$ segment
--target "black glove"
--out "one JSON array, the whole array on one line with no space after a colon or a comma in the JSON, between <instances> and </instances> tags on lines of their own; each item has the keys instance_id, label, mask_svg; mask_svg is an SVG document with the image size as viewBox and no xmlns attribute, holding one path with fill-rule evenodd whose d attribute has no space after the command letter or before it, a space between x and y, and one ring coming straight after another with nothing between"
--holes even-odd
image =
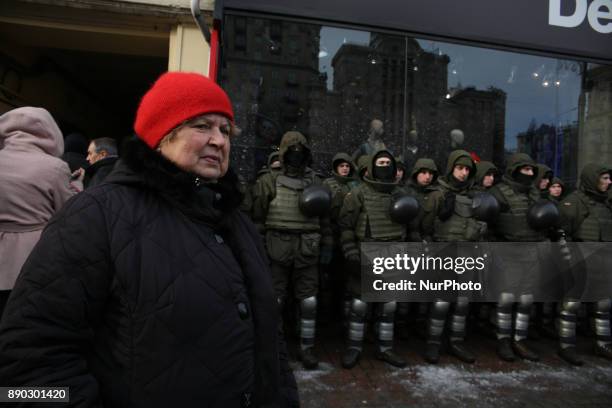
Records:
<instances>
[{"instance_id":1,"label":"black glove","mask_svg":"<svg viewBox=\"0 0 612 408\"><path fill-rule=\"evenodd\" d=\"M455 194L450 192L445 194L443 203L440 209L438 214L438 218L442 221L447 220L452 215L454 211L455 201Z\"/></svg>"}]
</instances>

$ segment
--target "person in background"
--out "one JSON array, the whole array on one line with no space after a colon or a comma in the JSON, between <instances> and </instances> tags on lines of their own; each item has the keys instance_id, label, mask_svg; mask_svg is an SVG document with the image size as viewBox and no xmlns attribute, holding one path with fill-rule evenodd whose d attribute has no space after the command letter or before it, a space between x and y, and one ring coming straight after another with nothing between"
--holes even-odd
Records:
<instances>
[{"instance_id":1,"label":"person in background","mask_svg":"<svg viewBox=\"0 0 612 408\"><path fill-rule=\"evenodd\" d=\"M535 187L539 190L542 197L547 199L548 195L548 187L550 186L553 176L553 172L551 168L544 164L539 163L536 165L537 169L536 173L537 175L534 181Z\"/></svg>"},{"instance_id":2,"label":"person in background","mask_svg":"<svg viewBox=\"0 0 612 408\"><path fill-rule=\"evenodd\" d=\"M561 179L556 177L554 177L548 189L549 193L549 198L557 202L561 201L563 198L565 191L565 185Z\"/></svg>"},{"instance_id":3,"label":"person in background","mask_svg":"<svg viewBox=\"0 0 612 408\"><path fill-rule=\"evenodd\" d=\"M326 258L322 255L320 258L321 268L321 283L322 289L327 282L331 288L327 291L331 299L326 300L333 307L337 305L337 300L343 299L342 304L343 317L346 322L350 311L351 298L346 288L346 282L348 278L348 274L344 266L344 261L340 239L340 229L338 223L339 214L345 197L351 189L356 183L355 176L356 170L351 158L347 153L339 152L332 159L332 176L324 180L323 184L329 187L332 194L332 199L330 213L330 222L334 238L333 251L331 259ZM321 289L322 294L326 292Z\"/></svg>"},{"instance_id":4,"label":"person in background","mask_svg":"<svg viewBox=\"0 0 612 408\"><path fill-rule=\"evenodd\" d=\"M541 167L526 153L515 153L509 159L501 181L488 190L499 201L500 213L494 225L495 241L523 243L515 246L511 245L495 254L496 260L496 282L499 294L496 311L496 334L498 341L497 352L500 359L510 362L520 358L532 361L538 361L540 356L526 343L532 306L534 302L534 292L539 291L538 282L541 275L551 267L550 251L546 252L535 244L526 252L527 243L549 242L550 238L547 228L536 228L530 209L541 201L543 194L539 186L546 184L540 172ZM546 219L546 212L540 211L537 215Z\"/></svg>"},{"instance_id":5,"label":"person in background","mask_svg":"<svg viewBox=\"0 0 612 408\"><path fill-rule=\"evenodd\" d=\"M312 214L308 207L299 204L307 188L322 184L321 180L308 165L311 160L311 151L306 138L301 132L289 131L282 136L279 152L281 170L272 170L258 178L253 191L253 219L265 237L266 246L271 265L272 276L279 308L282 311L292 297L298 305L299 311L300 352L299 357L305 369L315 369L319 364L314 350L316 329L317 296L319 291L319 257L330 258L333 250L333 237L328 215Z\"/></svg>"},{"instance_id":6,"label":"person in background","mask_svg":"<svg viewBox=\"0 0 612 408\"><path fill-rule=\"evenodd\" d=\"M351 369L359 362L362 354L368 308L375 309L377 333L377 347L376 358L396 367L406 367L406 361L393 350L394 339L394 321L397 302L393 301L375 304L362 301L360 260L361 248L360 244L364 242L393 242L404 241L406 237L406 226L392 221L389 212L393 198L405 194L395 179L396 171L396 163L392 154L384 149L376 152L371 156L367 156L370 160L362 182L346 194L338 217L341 245L349 276L348 287L353 299L350 306L347 346L342 355L341 363L344 368Z\"/></svg>"},{"instance_id":7,"label":"person in background","mask_svg":"<svg viewBox=\"0 0 612 408\"><path fill-rule=\"evenodd\" d=\"M86 188L92 187L101 183L110 173L118 159L118 151L116 141L111 138L105 137L92 140L87 149L87 160L90 165L85 169L84 186Z\"/></svg>"},{"instance_id":8,"label":"person in background","mask_svg":"<svg viewBox=\"0 0 612 408\"><path fill-rule=\"evenodd\" d=\"M407 169L402 157L398 157L396 160L397 168L396 179L397 181L400 186L404 186L407 182L408 178L408 169Z\"/></svg>"},{"instance_id":9,"label":"person in background","mask_svg":"<svg viewBox=\"0 0 612 408\"><path fill-rule=\"evenodd\" d=\"M476 173L476 165L468 152L463 150L454 150L449 156L447 163L446 173L438 179L438 188L427 195L427 200L424 204L424 215L422 223L423 238L428 242L477 242L483 240L487 229L487 224L476 217L473 211L476 206L473 198L473 186ZM439 361L441 346L445 325L448 320L449 332L449 353L465 363L474 363L476 359L475 355L465 346L466 326L467 317L469 312L469 298L464 294L459 294L452 303L447 299L438 299L431 305L429 313L427 345L425 356L427 362L435 364ZM467 255L473 256L468 250Z\"/></svg>"},{"instance_id":10,"label":"person in background","mask_svg":"<svg viewBox=\"0 0 612 408\"><path fill-rule=\"evenodd\" d=\"M492 187L496 183L499 172L496 166L492 162L488 161L481 161L476 164L476 175L474 189L480 191L485 191Z\"/></svg>"},{"instance_id":11,"label":"person in background","mask_svg":"<svg viewBox=\"0 0 612 408\"><path fill-rule=\"evenodd\" d=\"M30 253L38 241L42 231L52 217L76 191L69 184L71 174L68 165L60 159L64 146L64 139L58 126L49 112L42 108L22 107L7 112L0 117L0 312L0 316L21 269Z\"/></svg>"},{"instance_id":12,"label":"person in background","mask_svg":"<svg viewBox=\"0 0 612 408\"><path fill-rule=\"evenodd\" d=\"M85 169L89 164L86 158L88 144L89 142L87 138L80 133L73 132L66 136L64 142L64 152L61 157L69 166L71 172L74 172L79 169Z\"/></svg>"},{"instance_id":13,"label":"person in background","mask_svg":"<svg viewBox=\"0 0 612 408\"><path fill-rule=\"evenodd\" d=\"M576 349L576 322L582 299L591 302L590 307L594 319L595 337L594 351L597 355L612 361L612 333L610 325L610 314L612 303L612 280L609 275L612 264L612 256L608 246L599 245L599 250L592 251L598 246L589 243L612 242L612 206L608 201L608 192L612 183L610 176L610 168L600 163L587 163L581 171L578 189L563 199L559 205L562 217L562 229L571 241L582 243L579 248L589 248L589 254L582 255L586 274L586 283L581 293L570 293L561 303L558 328L559 342L558 355L568 363L577 366L582 365L583 361Z\"/></svg>"},{"instance_id":14,"label":"person in background","mask_svg":"<svg viewBox=\"0 0 612 408\"><path fill-rule=\"evenodd\" d=\"M80 193L70 200L45 230L22 271L0 325L0 384L15 386L28 385L69 387L71 407L192 407L299 406L295 381L287 362L284 344L278 330L278 313L265 250L255 226L238 208L241 201L236 174L228 167L234 114L229 97L215 82L197 73L169 72L161 75L139 102L134 125L136 136L127 141L122 157L105 182Z\"/></svg>"}]
</instances>

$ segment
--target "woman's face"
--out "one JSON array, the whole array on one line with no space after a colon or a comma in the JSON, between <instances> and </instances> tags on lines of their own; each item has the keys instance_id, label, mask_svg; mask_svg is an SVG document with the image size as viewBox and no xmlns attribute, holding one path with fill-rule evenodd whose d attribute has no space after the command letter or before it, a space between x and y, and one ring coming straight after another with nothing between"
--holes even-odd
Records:
<instances>
[{"instance_id":1,"label":"woman's face","mask_svg":"<svg viewBox=\"0 0 612 408\"><path fill-rule=\"evenodd\" d=\"M159 147L162 155L172 162L183 171L189 172L208 180L217 180L227 172L229 159L230 147L231 123L227 117L217 114L206 114L188 121L176 129L174 136L164 138Z\"/></svg>"}]
</instances>

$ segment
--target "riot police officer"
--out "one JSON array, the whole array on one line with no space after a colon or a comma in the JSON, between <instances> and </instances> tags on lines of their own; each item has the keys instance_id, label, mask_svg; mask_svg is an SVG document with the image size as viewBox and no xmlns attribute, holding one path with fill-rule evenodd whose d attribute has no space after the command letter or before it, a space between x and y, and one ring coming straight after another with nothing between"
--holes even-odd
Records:
<instances>
[{"instance_id":1,"label":"riot police officer","mask_svg":"<svg viewBox=\"0 0 612 408\"><path fill-rule=\"evenodd\" d=\"M544 164L539 163L536 165L537 169L537 174L535 178L534 183L535 187L539 190L542 197L546 198L548 195L548 188L550 184L553 177L553 172L551 168Z\"/></svg>"},{"instance_id":2,"label":"riot police officer","mask_svg":"<svg viewBox=\"0 0 612 408\"><path fill-rule=\"evenodd\" d=\"M421 226L424 215L423 209L430 193L437 190L438 169L434 161L429 158L419 158L414 164L407 185L411 187L413 193L419 204L419 213L415 219L411 224L407 233L409 242L422 242L422 230ZM408 325L409 303L398 302L397 318L398 328L400 338L404 339L408 338ZM417 330L422 337L425 337L425 331L424 327L429 307L428 302L419 302L417 311L416 324Z\"/></svg>"},{"instance_id":3,"label":"riot police officer","mask_svg":"<svg viewBox=\"0 0 612 408\"><path fill-rule=\"evenodd\" d=\"M330 212L330 219L334 241L333 254L321 254L321 260L322 268L327 268L334 273L329 278L332 282L332 299L336 295L344 296L343 307L343 315L346 320L350 310L350 296L345 289L347 278L345 271L344 264L340 242L340 230L338 224L339 213L346 195L357 183L355 176L356 170L350 156L345 153L337 153L332 160L332 176L324 180L323 184L329 187L332 194L332 200Z\"/></svg>"},{"instance_id":4,"label":"riot police officer","mask_svg":"<svg viewBox=\"0 0 612 408\"><path fill-rule=\"evenodd\" d=\"M343 251L351 272L349 287L353 296L350 311L348 337L348 346L342 358L342 367L351 368L356 365L361 355L368 304L361 300L360 252L359 243L366 242L404 241L406 226L392 221L389 212L390 204L393 196L406 194L395 182L396 164L391 153L386 150L379 150L372 155L367 171L361 183L347 194L340 212L339 221ZM378 304L377 319L377 327L378 345L377 358L397 367L404 367L407 363L393 351L395 301Z\"/></svg>"},{"instance_id":5,"label":"riot police officer","mask_svg":"<svg viewBox=\"0 0 612 408\"><path fill-rule=\"evenodd\" d=\"M319 363L313 351L316 319L318 283L318 267L320 247L331 248L332 238L328 217L321 212L300 205L308 188L313 185L321 184L320 180L307 165L310 161L310 150L305 137L299 131L289 131L282 136L279 152L281 169L263 174L258 180L253 191L253 219L262 232L265 232L265 242L270 260L273 282L281 311L286 301L289 282L293 282L294 296L299 303L300 313L300 357L305 368L315 368ZM317 205L316 200L307 203Z\"/></svg>"},{"instance_id":6,"label":"riot police officer","mask_svg":"<svg viewBox=\"0 0 612 408\"><path fill-rule=\"evenodd\" d=\"M548 198L556 202L560 202L563 200L565 193L565 185L563 181L558 177L554 177L551 182L548 188Z\"/></svg>"},{"instance_id":7,"label":"riot police officer","mask_svg":"<svg viewBox=\"0 0 612 408\"><path fill-rule=\"evenodd\" d=\"M562 215L562 228L573 242L612 242L612 204L607 200L610 183L610 169L603 165L591 163L586 165L581 172L579 188L562 201L559 207ZM607 247L602 250L594 252L584 258L587 279L582 298L588 300L600 299L595 302L595 326L596 336L595 353L612 361L612 342L610 326L610 311L612 299L612 288L610 274L612 263L612 255ZM569 296L562 302L559 320L559 333L560 343L559 356L570 364L579 365L583 363L576 352L576 316L580 305L579 296Z\"/></svg>"},{"instance_id":8,"label":"riot police officer","mask_svg":"<svg viewBox=\"0 0 612 408\"><path fill-rule=\"evenodd\" d=\"M549 267L550 254L540 255L541 249L536 245L531 246L529 251L524 251L525 246L517 245L507 247L495 257L497 264L496 279L500 286L496 316L496 333L498 340L498 356L505 361L514 361L517 355L522 358L533 361L538 361L539 357L526 343L531 310L534 300L534 291L538 288L540 274ZM516 153L509 158L506 169L501 181L489 190L500 204L501 212L495 224L496 239L500 241L523 242L549 242L547 227L554 225L544 225L549 219L547 211L551 211L551 207L546 207L546 211L537 213L543 220L530 218L530 209L540 204L541 194L534 184L538 171L536 164L530 156L524 153ZM513 307L518 299L513 331ZM551 204L556 216L558 223L558 213L555 206Z\"/></svg>"},{"instance_id":9,"label":"riot police officer","mask_svg":"<svg viewBox=\"0 0 612 408\"><path fill-rule=\"evenodd\" d=\"M498 169L495 164L489 161L481 161L476 164L476 174L474 186L474 189L481 191L485 191L492 187L497 181L498 173Z\"/></svg>"},{"instance_id":10,"label":"riot police officer","mask_svg":"<svg viewBox=\"0 0 612 408\"><path fill-rule=\"evenodd\" d=\"M486 232L487 225L485 221L478 220L474 214L473 189L473 183L475 176L476 166L470 154L463 150L456 150L450 153L447 164L446 174L438 179L438 189L430 194L424 208L425 214L423 221L423 233L426 241L447 242L475 242L480 241ZM465 338L466 322L469 306L469 299L465 296L459 296L454 304L450 325L449 344L449 352L462 361L470 364L475 361L475 357L465 346ZM451 304L445 300L438 300L431 305L428 327L427 344L425 359L431 363L437 363L439 359L441 340L446 320Z\"/></svg>"}]
</instances>

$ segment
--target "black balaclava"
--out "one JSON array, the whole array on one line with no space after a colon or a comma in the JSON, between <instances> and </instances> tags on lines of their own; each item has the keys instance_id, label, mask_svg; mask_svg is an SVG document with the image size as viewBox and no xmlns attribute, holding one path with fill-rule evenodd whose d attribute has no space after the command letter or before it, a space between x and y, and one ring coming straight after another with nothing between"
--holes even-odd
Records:
<instances>
[{"instance_id":1,"label":"black balaclava","mask_svg":"<svg viewBox=\"0 0 612 408\"><path fill-rule=\"evenodd\" d=\"M521 173L520 170L523 166L520 168L516 169L515 173L513 175L514 180L520 184L524 186L529 186L533 183L536 176L535 174L531 176Z\"/></svg>"},{"instance_id":2,"label":"black balaclava","mask_svg":"<svg viewBox=\"0 0 612 408\"><path fill-rule=\"evenodd\" d=\"M287 151L284 156L284 162L286 165L295 169L301 169L305 167L307 163L308 155L307 151L299 144L288 147Z\"/></svg>"},{"instance_id":3,"label":"black balaclava","mask_svg":"<svg viewBox=\"0 0 612 408\"><path fill-rule=\"evenodd\" d=\"M393 182L395 179L396 168L392 164L388 166L375 166L375 160L382 157L387 157L393 161L393 157L389 154L385 152L380 153L382 154L377 155L374 161L373 166L373 172L372 177L377 180L384 182Z\"/></svg>"}]
</instances>

